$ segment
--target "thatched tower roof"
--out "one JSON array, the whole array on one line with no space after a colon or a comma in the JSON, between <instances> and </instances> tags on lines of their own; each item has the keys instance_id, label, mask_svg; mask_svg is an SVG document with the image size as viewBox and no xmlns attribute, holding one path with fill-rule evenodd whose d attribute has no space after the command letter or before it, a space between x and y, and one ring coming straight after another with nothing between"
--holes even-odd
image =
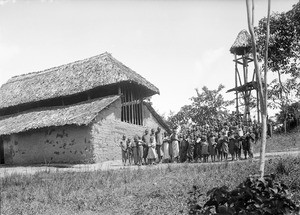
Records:
<instances>
[{"instance_id":1,"label":"thatched tower roof","mask_svg":"<svg viewBox=\"0 0 300 215\"><path fill-rule=\"evenodd\" d=\"M134 83L140 86L147 95L148 96L159 94L159 89L149 82L144 78L114 58L108 53L105 53L86 59L41 71L18 76L12 78L0 88L0 109L13 106L17 106L21 104L36 102L43 100L72 95L87 91L98 87L121 83Z\"/></svg>"},{"instance_id":2,"label":"thatched tower roof","mask_svg":"<svg viewBox=\"0 0 300 215\"><path fill-rule=\"evenodd\" d=\"M238 35L235 41L232 46L231 45L230 51L232 54L243 55L245 53L246 53L250 52L252 44L251 41L251 36L246 30L242 30Z\"/></svg>"},{"instance_id":3,"label":"thatched tower roof","mask_svg":"<svg viewBox=\"0 0 300 215\"><path fill-rule=\"evenodd\" d=\"M66 106L62 106L43 108L35 109L21 113L16 114L0 118L0 135L11 135L9 134L24 132L30 130L42 128L55 126L74 125L78 126L90 124L101 111L115 101L121 97L117 96L111 96L89 101L84 102L74 105Z\"/></svg>"}]
</instances>

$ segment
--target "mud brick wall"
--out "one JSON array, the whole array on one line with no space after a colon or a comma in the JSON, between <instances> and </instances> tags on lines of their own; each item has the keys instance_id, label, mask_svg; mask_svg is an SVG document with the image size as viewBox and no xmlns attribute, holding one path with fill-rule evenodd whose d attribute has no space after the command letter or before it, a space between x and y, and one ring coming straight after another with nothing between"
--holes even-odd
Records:
<instances>
[{"instance_id":1,"label":"mud brick wall","mask_svg":"<svg viewBox=\"0 0 300 215\"><path fill-rule=\"evenodd\" d=\"M7 136L3 139L4 145L4 154L5 164L15 164L19 165L28 164L71 163L90 163L101 162L109 160L121 160L121 151L119 144L123 135L132 138L136 135L142 136L145 130L154 128L156 130L158 126L162 128L150 112L146 106L143 106L144 126L127 123L121 121L121 101L118 100L99 113L95 120L88 126L67 126L45 128Z\"/></svg>"},{"instance_id":2,"label":"mud brick wall","mask_svg":"<svg viewBox=\"0 0 300 215\"><path fill-rule=\"evenodd\" d=\"M4 155L6 164L30 164L73 163L87 163L94 162L93 149L91 143L90 129L86 126L64 126L62 127L58 127L46 128L12 135L4 138Z\"/></svg>"},{"instance_id":3,"label":"mud brick wall","mask_svg":"<svg viewBox=\"0 0 300 215\"><path fill-rule=\"evenodd\" d=\"M121 104L120 100L118 100L112 104L100 113L95 120L95 121L91 126L91 130L92 142L94 147L94 151L96 162L101 162L109 160L121 160L121 150L119 144L121 140L123 135L132 138L136 135L142 136L146 128L150 131L153 127L156 130L159 125L163 131L163 129L156 120L147 108L146 106L143 106L144 126L136 125L124 122L121 121Z\"/></svg>"}]
</instances>

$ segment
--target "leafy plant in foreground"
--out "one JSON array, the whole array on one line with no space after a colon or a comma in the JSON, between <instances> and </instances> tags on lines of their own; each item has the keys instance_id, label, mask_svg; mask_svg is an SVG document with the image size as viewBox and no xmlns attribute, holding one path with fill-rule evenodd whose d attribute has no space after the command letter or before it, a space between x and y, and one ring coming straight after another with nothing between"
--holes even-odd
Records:
<instances>
[{"instance_id":1,"label":"leafy plant in foreground","mask_svg":"<svg viewBox=\"0 0 300 215\"><path fill-rule=\"evenodd\" d=\"M290 214L299 212L299 207L291 199L292 194L288 191L288 187L284 184L275 181L275 176L272 174L266 176L262 179L251 176L249 177L236 188L231 191L225 186L214 188L206 193L209 199L202 208L197 202L196 198L201 195L198 189L195 185L190 193L190 197L188 201L189 209L189 214L209 215L213 214L232 215L277 215Z\"/></svg>"}]
</instances>

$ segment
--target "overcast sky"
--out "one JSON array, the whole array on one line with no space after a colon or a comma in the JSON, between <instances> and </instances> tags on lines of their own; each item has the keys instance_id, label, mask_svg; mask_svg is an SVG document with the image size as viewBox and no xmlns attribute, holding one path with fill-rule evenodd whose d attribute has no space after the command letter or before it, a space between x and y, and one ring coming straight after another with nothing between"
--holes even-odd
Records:
<instances>
[{"instance_id":1,"label":"overcast sky","mask_svg":"<svg viewBox=\"0 0 300 215\"><path fill-rule=\"evenodd\" d=\"M162 114L168 114L170 110L177 111L184 105L190 103L189 98L195 95L195 87L200 89L205 86L215 90L220 83L224 84L226 88L224 92L234 86L234 69L233 56L228 52L240 30L247 29L246 9L245 1L241 0L141 0L98 1L86 0L60 0L44 1L16 0L11 1L0 0L0 86L13 76L46 69L97 55L107 51L120 61L147 79L160 89L160 95L153 96L152 101L155 109ZM298 0L272 0L272 11L284 12L291 9ZM256 0L255 18L256 22L267 14L267 0ZM227 99L233 99L235 94L224 94Z\"/></svg>"}]
</instances>

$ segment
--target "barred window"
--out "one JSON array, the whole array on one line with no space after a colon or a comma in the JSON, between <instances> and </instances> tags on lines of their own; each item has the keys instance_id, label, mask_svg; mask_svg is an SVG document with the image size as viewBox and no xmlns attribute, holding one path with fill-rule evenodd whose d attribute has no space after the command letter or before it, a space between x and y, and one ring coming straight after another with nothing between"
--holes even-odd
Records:
<instances>
[{"instance_id":1,"label":"barred window","mask_svg":"<svg viewBox=\"0 0 300 215\"><path fill-rule=\"evenodd\" d=\"M121 121L122 121L133 124L139 125L143 125L143 112L142 99L138 97L138 92L134 91L134 89L133 88L121 87L120 89L122 94L121 101L122 106L121 111Z\"/></svg>"}]
</instances>

